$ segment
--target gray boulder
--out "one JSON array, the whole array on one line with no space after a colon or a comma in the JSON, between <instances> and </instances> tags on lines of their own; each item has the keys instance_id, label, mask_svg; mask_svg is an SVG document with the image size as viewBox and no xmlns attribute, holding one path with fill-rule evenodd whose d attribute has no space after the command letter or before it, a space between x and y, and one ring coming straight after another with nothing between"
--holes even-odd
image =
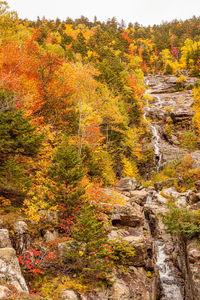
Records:
<instances>
[{"instance_id":1,"label":"gray boulder","mask_svg":"<svg viewBox=\"0 0 200 300\"><path fill-rule=\"evenodd\" d=\"M117 189L120 191L124 191L129 192L136 189L137 187L137 182L135 178L133 177L134 178L124 177L126 178L122 178L119 182L117 186Z\"/></svg>"},{"instance_id":2,"label":"gray boulder","mask_svg":"<svg viewBox=\"0 0 200 300\"><path fill-rule=\"evenodd\" d=\"M114 209L111 215L111 220L113 225L120 225L124 226L135 227L143 225L144 221L144 216L142 212L142 208L137 204L135 203L131 205L130 204L122 205L115 205Z\"/></svg>"},{"instance_id":3,"label":"gray boulder","mask_svg":"<svg viewBox=\"0 0 200 300\"><path fill-rule=\"evenodd\" d=\"M70 289L68 290L63 291L60 295L60 299L65 300L63 299L72 300L79 300L78 296L76 294L73 290Z\"/></svg>"},{"instance_id":4,"label":"gray boulder","mask_svg":"<svg viewBox=\"0 0 200 300\"><path fill-rule=\"evenodd\" d=\"M12 247L11 246L11 242L9 238L9 233L7 229L0 229L0 248Z\"/></svg>"},{"instance_id":5,"label":"gray boulder","mask_svg":"<svg viewBox=\"0 0 200 300\"><path fill-rule=\"evenodd\" d=\"M28 288L22 275L18 260L16 256L16 251L12 248L1 248L0 251L0 274L1 282L5 284L10 284L14 286L19 292L24 291L28 292Z\"/></svg>"}]
</instances>

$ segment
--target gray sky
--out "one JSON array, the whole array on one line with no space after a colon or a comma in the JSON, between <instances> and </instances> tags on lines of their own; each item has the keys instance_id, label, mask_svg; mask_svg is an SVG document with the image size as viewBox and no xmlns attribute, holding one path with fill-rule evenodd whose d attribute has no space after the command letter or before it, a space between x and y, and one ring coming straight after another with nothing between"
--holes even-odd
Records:
<instances>
[{"instance_id":1,"label":"gray sky","mask_svg":"<svg viewBox=\"0 0 200 300\"><path fill-rule=\"evenodd\" d=\"M37 16L43 17L44 16L48 19L56 19L57 17L64 21L68 17L73 18L71 19L77 18L83 15L92 21L95 14L99 20L104 21L115 16L118 21L124 20L127 25L130 22L134 23L136 21L143 25L149 25L158 24L164 21L169 21L175 19L183 19L191 18L193 15L200 16L200 0L7 0L8 3L11 9L17 11L20 18L27 18L32 20L36 20Z\"/></svg>"}]
</instances>

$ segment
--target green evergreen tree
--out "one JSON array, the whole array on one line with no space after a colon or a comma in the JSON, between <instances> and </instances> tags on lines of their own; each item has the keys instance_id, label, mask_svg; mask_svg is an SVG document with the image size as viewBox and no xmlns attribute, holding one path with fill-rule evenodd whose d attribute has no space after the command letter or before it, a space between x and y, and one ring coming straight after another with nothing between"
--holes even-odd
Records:
<instances>
[{"instance_id":1,"label":"green evergreen tree","mask_svg":"<svg viewBox=\"0 0 200 300\"><path fill-rule=\"evenodd\" d=\"M81 274L81 277L89 279L89 278L101 280L110 280L109 276L113 270L113 263L108 259L109 253L106 249L106 245L108 240L104 226L102 222L98 220L97 215L97 211L95 207L90 205L85 205L81 211L77 218L77 222L72 230L72 236L73 240L68 243L69 249L66 253L66 258L68 262L71 262L70 265L72 269L75 273Z\"/></svg>"},{"instance_id":2,"label":"green evergreen tree","mask_svg":"<svg viewBox=\"0 0 200 300\"><path fill-rule=\"evenodd\" d=\"M84 195L84 188L80 186L80 182L84 176L84 171L82 161L79 157L78 149L74 146L69 144L68 140L66 137L62 145L58 149L53 160L53 164L50 169L49 174L58 184L63 183L66 187L66 198L62 200L64 200L67 207L67 213L69 214L72 212L73 208L79 200L80 196Z\"/></svg>"},{"instance_id":3,"label":"green evergreen tree","mask_svg":"<svg viewBox=\"0 0 200 300\"><path fill-rule=\"evenodd\" d=\"M1 109L0 114L0 183L2 186L2 188L10 188L23 187L24 184L28 183L28 179L25 175L25 170L28 163L24 163L22 158L32 157L38 154L43 138L43 134L35 134L35 128L30 124L29 120L23 116L23 111L14 109L13 103L10 95L0 91L0 105Z\"/></svg>"}]
</instances>

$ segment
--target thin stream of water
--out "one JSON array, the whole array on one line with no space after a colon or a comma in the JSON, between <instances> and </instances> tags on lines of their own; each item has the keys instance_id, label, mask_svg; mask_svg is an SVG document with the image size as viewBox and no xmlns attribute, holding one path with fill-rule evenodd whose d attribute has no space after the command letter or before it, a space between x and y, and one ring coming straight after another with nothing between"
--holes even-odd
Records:
<instances>
[{"instance_id":1,"label":"thin stream of water","mask_svg":"<svg viewBox=\"0 0 200 300\"><path fill-rule=\"evenodd\" d=\"M159 171L161 163L162 155L160 151L159 142L160 142L160 138L157 127L156 126L151 124L151 128L154 142L154 154L155 152L157 162L156 163L156 167L157 171Z\"/></svg>"},{"instance_id":2,"label":"thin stream of water","mask_svg":"<svg viewBox=\"0 0 200 300\"><path fill-rule=\"evenodd\" d=\"M172 273L169 263L169 257L165 251L165 243L161 241L154 241L156 256L156 264L158 268L159 276L163 294L161 300L183 300L184 298L181 292L181 288L176 278ZM158 125L155 123L150 123L152 134L154 150L155 155L157 160L156 167L157 171L159 171L161 165L162 155L160 148L160 144L161 140L158 129ZM160 96L155 95L156 102L155 105L156 108L162 108L162 100ZM150 109L148 99L147 102L147 106L144 107L144 120L148 123L147 116ZM148 195L146 202L146 205L151 207L154 204L153 201L154 200L153 195ZM144 94L148 94L150 91L148 88ZM149 80L146 80L146 85L149 85Z\"/></svg>"},{"instance_id":3,"label":"thin stream of water","mask_svg":"<svg viewBox=\"0 0 200 300\"><path fill-rule=\"evenodd\" d=\"M164 296L160 299L163 300L183 300L183 297L181 293L181 289L179 284L177 283L177 279L174 277L172 273L169 265L167 261L168 261L168 257L164 249L165 249L165 245L163 242L159 241L155 241L155 248L157 256L156 264L158 267L158 269L160 277L161 285L163 292Z\"/></svg>"},{"instance_id":4,"label":"thin stream of water","mask_svg":"<svg viewBox=\"0 0 200 300\"><path fill-rule=\"evenodd\" d=\"M157 162L156 163L156 168L158 172L159 170L161 165L162 155L160 151L159 142L160 144L160 138L159 133L155 125L151 124L151 129L154 142L155 140L154 147L154 154L155 152ZM145 121L147 122L147 115L150 109L148 99L147 101L147 106L144 107L144 114L143 116ZM156 99L158 99L158 105L160 109L162 106L162 102L160 96L156 96ZM150 89L147 89L145 93L145 95L149 93L150 91ZM149 84L149 80L147 80L146 83L147 87Z\"/></svg>"}]
</instances>

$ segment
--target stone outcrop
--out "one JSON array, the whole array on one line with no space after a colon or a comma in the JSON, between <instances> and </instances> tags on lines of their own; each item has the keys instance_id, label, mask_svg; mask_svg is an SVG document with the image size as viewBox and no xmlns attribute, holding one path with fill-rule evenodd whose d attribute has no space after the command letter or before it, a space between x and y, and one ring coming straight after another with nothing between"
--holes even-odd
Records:
<instances>
[{"instance_id":1,"label":"stone outcrop","mask_svg":"<svg viewBox=\"0 0 200 300\"><path fill-rule=\"evenodd\" d=\"M192 152L187 150L187 148L180 147L180 138L179 134L187 133L188 130L193 130L192 123L192 119L195 113L192 107L193 103L192 95L192 91L190 90L177 91L176 80L177 80L176 76L155 76L153 77L147 77L145 82L148 82L149 92L152 99L144 109L145 111L145 116L149 118L150 123L156 128L160 157L160 167L174 160L185 157L186 157L189 153L194 161L194 168L200 168L200 156L198 148L193 150ZM189 78L186 83L186 87L194 84L196 79L194 78ZM170 132L166 130L166 125L169 118L171 119ZM152 146L154 147L154 136L153 138Z\"/></svg>"},{"instance_id":2,"label":"stone outcrop","mask_svg":"<svg viewBox=\"0 0 200 300\"><path fill-rule=\"evenodd\" d=\"M158 299L159 292L157 288L158 284L158 280L155 276L153 279L147 277L146 271L142 268L138 268L132 267L129 275L118 275L112 287L103 291L98 291L98 290L94 293L79 296L81 300L154 300Z\"/></svg>"},{"instance_id":3,"label":"stone outcrop","mask_svg":"<svg viewBox=\"0 0 200 300\"><path fill-rule=\"evenodd\" d=\"M44 238L45 242L48 242L46 243L56 240L57 237L58 239L58 232L54 230L52 231L47 230L45 234L44 233Z\"/></svg>"},{"instance_id":4,"label":"stone outcrop","mask_svg":"<svg viewBox=\"0 0 200 300\"><path fill-rule=\"evenodd\" d=\"M114 205L112 211L107 212L106 218L110 220L112 224L108 223L108 240L117 242L124 241L134 250L135 255L130 258L127 274L118 268L113 275L113 285L103 290L97 289L89 294L79 294L76 290L68 289L60 292L60 299L79 300L157 300L162 299L173 300L200 300L200 245L197 238L186 239L168 234L162 221L161 215L167 211L167 201L172 197L178 207L200 208L200 181L196 183L196 190L179 193L173 186L175 178L158 182L153 187L143 188L135 179L126 177L120 180L117 186L117 192L108 187L104 192L108 196L115 192L114 196L123 200L121 205ZM193 101L191 91L177 91L177 76L155 76L148 78L152 99L145 112L147 118L151 121L152 130L152 148L156 142L159 150L155 157L155 163L159 164L158 169L171 161L184 157L190 153L193 160L193 168L200 168L200 151L196 149L188 152L187 148L181 148L181 142L179 138L179 133L184 134L190 128L194 112L192 108ZM27 293L28 289L22 275L16 254L24 252L30 244L30 239L26 222L19 220L14 225L15 240L13 249L6 229L0 229L0 299L6 299L14 294L9 287L10 284L16 291L16 298L19 292ZM62 260L65 256L67 251L71 250L70 241L58 243L58 255ZM59 233L52 229L52 231L46 231L43 237L45 242L50 242L57 239ZM58 216L56 212L45 215L45 211L40 210L39 214L44 215L49 222L56 224L58 220ZM166 125L168 117L173 126L173 131L170 136L167 132ZM196 79L190 79L186 82L186 86L193 85ZM97 205L105 205L101 202Z\"/></svg>"},{"instance_id":5,"label":"stone outcrop","mask_svg":"<svg viewBox=\"0 0 200 300\"><path fill-rule=\"evenodd\" d=\"M131 178L127 177L126 178L122 178L119 182L117 186L117 188L119 191L123 191L124 193L124 191L129 192L135 190L137 187L137 182L135 178Z\"/></svg>"},{"instance_id":6,"label":"stone outcrop","mask_svg":"<svg viewBox=\"0 0 200 300\"><path fill-rule=\"evenodd\" d=\"M60 295L60 299L63 300L67 299L68 300L77 300L81 299L79 298L78 297L74 291L69 289L70 290L67 290L63 291Z\"/></svg>"},{"instance_id":7,"label":"stone outcrop","mask_svg":"<svg viewBox=\"0 0 200 300\"><path fill-rule=\"evenodd\" d=\"M1 244L0 253L0 280L2 285L9 285L13 286L16 290L18 292L28 292L28 288L22 275L18 260L17 258L15 249L11 247L11 242L10 242L8 230L2 229L0 229L0 246ZM1 288L1 293L7 293L9 292L5 289Z\"/></svg>"},{"instance_id":8,"label":"stone outcrop","mask_svg":"<svg viewBox=\"0 0 200 300\"><path fill-rule=\"evenodd\" d=\"M172 236L166 233L165 229L159 216L160 213L164 213L166 210L167 197L172 196L179 207L190 207L187 205L194 203L196 204L199 200L199 193L198 189L195 191L188 191L184 193L179 193L174 187L162 190L162 192L158 192L152 188L147 190L150 198L145 205L144 208L145 215L151 229L152 236L154 237L154 240L158 240L165 244L165 252L168 257L168 265L178 285L182 294L182 299L189 300L196 300L200 299L200 244L198 238L184 239L180 236ZM166 194L166 198L162 196Z\"/></svg>"},{"instance_id":9,"label":"stone outcrop","mask_svg":"<svg viewBox=\"0 0 200 300\"><path fill-rule=\"evenodd\" d=\"M177 237L173 237L174 245L175 245L175 249L173 254L175 262L180 270L184 279L185 289L185 300L196 300L200 299L200 284L199 257L200 259L199 241L196 239L188 240L175 236Z\"/></svg>"},{"instance_id":10,"label":"stone outcrop","mask_svg":"<svg viewBox=\"0 0 200 300\"><path fill-rule=\"evenodd\" d=\"M188 267L188 273L189 273L191 278L190 279L192 284L193 290L193 295L194 299L200 299L200 245L198 240L196 239L194 239L190 241L187 241L187 246L186 251L187 249Z\"/></svg>"},{"instance_id":11,"label":"stone outcrop","mask_svg":"<svg viewBox=\"0 0 200 300\"><path fill-rule=\"evenodd\" d=\"M135 205L133 204L136 203L140 205L141 206L143 206L145 203L147 199L148 193L146 191L142 190L134 190L136 191L131 191L130 194L130 199L129 201L131 205Z\"/></svg>"},{"instance_id":12,"label":"stone outcrop","mask_svg":"<svg viewBox=\"0 0 200 300\"><path fill-rule=\"evenodd\" d=\"M116 205L115 204L114 209L111 215L111 220L113 225L119 225L123 226L136 227L140 225L143 225L144 222L144 218L141 207L138 204L134 203L134 205L127 204L125 205Z\"/></svg>"},{"instance_id":13,"label":"stone outcrop","mask_svg":"<svg viewBox=\"0 0 200 300\"><path fill-rule=\"evenodd\" d=\"M9 233L7 229L0 229L0 248L11 248L11 242L9 238Z\"/></svg>"},{"instance_id":14,"label":"stone outcrop","mask_svg":"<svg viewBox=\"0 0 200 300\"><path fill-rule=\"evenodd\" d=\"M17 253L17 254L21 254L30 247L30 236L28 232L28 227L26 223L23 221L19 220L15 223L14 228L15 237L14 242L14 246Z\"/></svg>"},{"instance_id":15,"label":"stone outcrop","mask_svg":"<svg viewBox=\"0 0 200 300\"><path fill-rule=\"evenodd\" d=\"M147 251L147 241L144 235L135 236L131 235L130 236L124 237L122 240L127 242L132 246L135 251L135 255L134 256L131 260L132 265L136 267L141 267L146 266L147 258L148 258Z\"/></svg>"}]
</instances>

